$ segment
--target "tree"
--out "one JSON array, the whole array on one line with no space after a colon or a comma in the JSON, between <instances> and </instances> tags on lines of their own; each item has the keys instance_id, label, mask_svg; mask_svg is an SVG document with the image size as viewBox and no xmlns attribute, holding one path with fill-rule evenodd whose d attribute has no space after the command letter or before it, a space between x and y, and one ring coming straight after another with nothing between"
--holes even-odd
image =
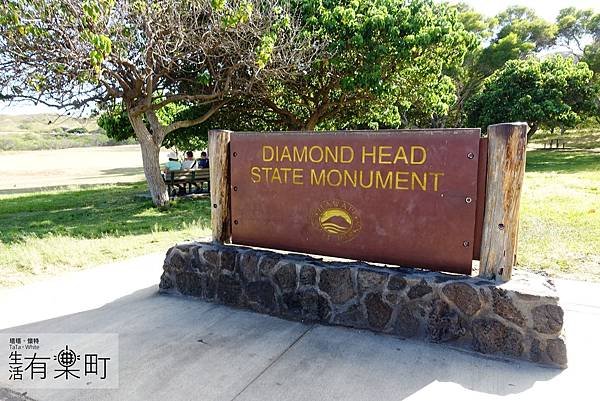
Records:
<instances>
[{"instance_id":1,"label":"tree","mask_svg":"<svg viewBox=\"0 0 600 401\"><path fill-rule=\"evenodd\" d=\"M594 73L595 80L600 82L600 40L596 40L595 42L586 46L582 55L581 61L587 62L586 63Z\"/></svg>"},{"instance_id":2,"label":"tree","mask_svg":"<svg viewBox=\"0 0 600 401\"><path fill-rule=\"evenodd\" d=\"M511 6L496 16L492 24L493 28L497 32L496 37L496 42L513 34L521 43L529 43L534 45L534 50L538 51L553 45L555 41L557 30L556 26L542 18L536 15L535 11L529 8L521 6Z\"/></svg>"},{"instance_id":3,"label":"tree","mask_svg":"<svg viewBox=\"0 0 600 401\"><path fill-rule=\"evenodd\" d=\"M519 6L510 7L493 18L487 19L482 15L474 11L472 7L463 3L453 6L457 14L458 19L464 26L466 30L475 34L478 40L478 46L470 47L463 64L451 72L456 89L456 101L450 111L449 120L454 126L462 126L464 117L464 107L469 98L479 91L485 79L502 67L509 60L520 59L553 45L556 37L556 26L537 16L533 10Z\"/></svg>"},{"instance_id":4,"label":"tree","mask_svg":"<svg viewBox=\"0 0 600 401\"><path fill-rule=\"evenodd\" d=\"M557 18L558 32L558 39L559 43L568 46L576 56L580 57L581 61L585 61L594 73L594 80L600 83L600 13L595 13L590 9L580 10L573 7L569 7L561 10ZM600 116L596 116L596 120L600 121ZM600 98L597 101L600 106Z\"/></svg>"},{"instance_id":5,"label":"tree","mask_svg":"<svg viewBox=\"0 0 600 401\"><path fill-rule=\"evenodd\" d=\"M444 116L454 101L454 87L446 72L461 63L467 47L475 43L473 36L465 31L447 6L436 4L429 0L360 0L344 1L298 0L304 35L321 46L313 61L302 67L302 74L286 81L270 80L265 91L258 96L247 96L225 106L226 110L216 114L207 122L194 129L195 134L181 131L173 132L172 138L182 146L192 146L194 137L203 136L209 125L248 130L266 129L275 130L345 129L440 125L438 116Z\"/></svg>"},{"instance_id":6,"label":"tree","mask_svg":"<svg viewBox=\"0 0 600 401\"><path fill-rule=\"evenodd\" d=\"M481 54L484 48L483 43L489 40L492 35L490 20L474 10L471 6L465 3L458 3L452 7L456 13L458 21L463 25L466 30L474 35L476 40L474 44L468 48L462 63L449 71L449 75L453 82L455 89L455 100L450 109L447 118L452 125L457 126L462 126L464 104L472 95L478 91L485 76L479 65L481 61Z\"/></svg>"},{"instance_id":7,"label":"tree","mask_svg":"<svg viewBox=\"0 0 600 401\"><path fill-rule=\"evenodd\" d=\"M367 127L395 127L406 124L420 112L430 125L435 113L444 113L453 100L454 87L446 78L446 71L456 64L460 64L468 46L474 41L473 36L465 31L445 4L437 4L429 0L307 0L302 2L302 15L306 23L305 30L319 43L323 43L323 50L305 70L303 74L285 82L270 82L269 91L251 101L266 110L270 118L275 114L277 123L286 128L295 130L336 129Z\"/></svg>"},{"instance_id":8,"label":"tree","mask_svg":"<svg viewBox=\"0 0 600 401\"><path fill-rule=\"evenodd\" d=\"M578 55L583 54L586 47L586 39L596 36L595 38L597 42L600 37L600 14L596 14L590 9L580 10L573 7L569 7L559 11L556 21L558 29L557 42L566 46L573 50Z\"/></svg>"},{"instance_id":9,"label":"tree","mask_svg":"<svg viewBox=\"0 0 600 401\"><path fill-rule=\"evenodd\" d=\"M141 146L145 174L155 206L165 206L168 202L168 193L161 176L158 157L161 144L169 133L202 123L229 101L247 93L259 94L266 80L283 81L297 72L298 67L308 62L315 50L300 32L295 14L275 0L25 0L5 0L0 5L0 93L13 100L29 99L57 107L79 109L82 105L95 102L119 101ZM191 119L160 119L161 110L170 105L179 106L202 105L202 113Z\"/></svg>"},{"instance_id":10,"label":"tree","mask_svg":"<svg viewBox=\"0 0 600 401\"><path fill-rule=\"evenodd\" d=\"M225 128L235 131L274 131L286 128L278 123L275 115L248 103L242 99L232 100L222 106L219 111L203 122L193 126L179 129L169 132L163 140L163 146L181 151L205 149L208 145L208 130L215 128ZM117 141L123 141L130 138L136 138L126 112L120 104L115 104L101 110L98 119L98 125L106 132L107 136ZM182 106L170 105L157 112L158 119L163 124L168 124L172 121L187 120L195 119L206 114L211 105L202 105Z\"/></svg>"},{"instance_id":11,"label":"tree","mask_svg":"<svg viewBox=\"0 0 600 401\"><path fill-rule=\"evenodd\" d=\"M578 57L585 61L596 75L600 73L600 13L595 13L590 9L580 10L573 7L569 7L561 10L557 18L558 33L557 38L557 42L568 47Z\"/></svg>"},{"instance_id":12,"label":"tree","mask_svg":"<svg viewBox=\"0 0 600 401\"><path fill-rule=\"evenodd\" d=\"M556 21L558 28L557 43L561 44L568 47L574 55L582 61L586 62L594 74L594 81L600 83L600 13L595 13L590 9L579 10L573 7L568 7L560 11ZM596 120L600 122L600 115L595 115ZM597 101L598 108L600 109L600 97Z\"/></svg>"},{"instance_id":13,"label":"tree","mask_svg":"<svg viewBox=\"0 0 600 401\"><path fill-rule=\"evenodd\" d=\"M549 127L561 125L573 126L583 117L597 113L596 99L600 90L592 81L592 72L584 62L575 63L572 58L566 58L557 55L541 61L535 58L529 58L525 60L512 60L486 80L481 91L471 99L467 105L469 124L486 129L488 125L513 121L526 121L530 127L528 138L532 136L540 126L545 125Z\"/></svg>"}]
</instances>

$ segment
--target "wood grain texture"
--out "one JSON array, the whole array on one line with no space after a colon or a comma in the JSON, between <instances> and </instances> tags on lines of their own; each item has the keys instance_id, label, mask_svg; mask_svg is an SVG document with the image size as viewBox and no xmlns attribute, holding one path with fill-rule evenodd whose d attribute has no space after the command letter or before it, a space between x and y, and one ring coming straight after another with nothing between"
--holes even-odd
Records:
<instances>
[{"instance_id":1,"label":"wood grain texture","mask_svg":"<svg viewBox=\"0 0 600 401\"><path fill-rule=\"evenodd\" d=\"M212 237L213 241L220 243L230 243L231 235L230 190L230 175L229 171L230 161L229 148L231 131L219 130L211 130L208 135L209 139L210 176L211 208L211 217Z\"/></svg>"},{"instance_id":2,"label":"wood grain texture","mask_svg":"<svg viewBox=\"0 0 600 401\"><path fill-rule=\"evenodd\" d=\"M513 266L516 260L516 254L519 219L519 207L525 167L527 134L528 127L526 123L509 123L488 126L488 160L485 209L481 248L481 254L479 276L488 279L495 279L507 281L511 278Z\"/></svg>"}]
</instances>

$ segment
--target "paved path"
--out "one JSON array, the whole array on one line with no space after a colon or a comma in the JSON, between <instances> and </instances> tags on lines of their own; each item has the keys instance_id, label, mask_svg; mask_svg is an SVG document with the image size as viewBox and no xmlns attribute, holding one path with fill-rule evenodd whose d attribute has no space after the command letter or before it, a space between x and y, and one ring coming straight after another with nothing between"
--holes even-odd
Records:
<instances>
[{"instance_id":1,"label":"paved path","mask_svg":"<svg viewBox=\"0 0 600 401\"><path fill-rule=\"evenodd\" d=\"M527 363L498 361L437 345L398 339L365 331L298 323L182 297L158 295L156 284L161 272L163 254L155 254L55 278L44 282L0 292L0 328L7 332L118 332L120 344L120 387L116 390L29 390L26 397L8 389L0 389L0 400L118 400L223 401L280 400L431 400L435 399L485 400L502 398L524 400L597 400L597 366L600 356L597 337L600 330L600 285L565 281L559 282L565 308L570 367L563 371L545 368Z\"/></svg>"}]
</instances>

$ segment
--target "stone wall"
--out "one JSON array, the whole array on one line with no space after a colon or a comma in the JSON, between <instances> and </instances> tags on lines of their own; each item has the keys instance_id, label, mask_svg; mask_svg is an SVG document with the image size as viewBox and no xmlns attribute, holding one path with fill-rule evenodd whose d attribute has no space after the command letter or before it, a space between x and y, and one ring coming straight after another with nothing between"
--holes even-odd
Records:
<instances>
[{"instance_id":1,"label":"stone wall","mask_svg":"<svg viewBox=\"0 0 600 401\"><path fill-rule=\"evenodd\" d=\"M206 243L188 243L171 248L167 254L159 288L163 292L183 294L299 321L305 321L367 329L404 338L417 338L432 342L445 343L486 354L521 359L563 368L567 366L566 349L562 336L563 312L552 283L537 275L521 276L501 285L478 278L403 268L386 268L360 262L325 261L305 255L280 253L244 247Z\"/></svg>"}]
</instances>

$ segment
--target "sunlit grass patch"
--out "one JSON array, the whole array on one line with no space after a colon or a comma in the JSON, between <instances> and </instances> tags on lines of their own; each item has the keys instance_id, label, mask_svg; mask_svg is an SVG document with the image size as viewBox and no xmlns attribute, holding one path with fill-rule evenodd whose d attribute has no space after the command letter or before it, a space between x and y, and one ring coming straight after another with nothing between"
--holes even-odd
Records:
<instances>
[{"instance_id":1,"label":"sunlit grass patch","mask_svg":"<svg viewBox=\"0 0 600 401\"><path fill-rule=\"evenodd\" d=\"M169 209L162 211L154 208L150 200L141 196L146 190L145 184L103 185L91 188L73 188L17 195L0 196L0 287L27 282L33 279L66 271L70 271L153 252L162 252L177 242L192 240L209 234L210 205L208 200L202 199L176 201Z\"/></svg>"},{"instance_id":2,"label":"sunlit grass patch","mask_svg":"<svg viewBox=\"0 0 600 401\"><path fill-rule=\"evenodd\" d=\"M527 166L522 197L518 252L518 265L535 271L545 271L551 275L600 281L600 153L588 151L554 151L534 150L527 153Z\"/></svg>"}]
</instances>

